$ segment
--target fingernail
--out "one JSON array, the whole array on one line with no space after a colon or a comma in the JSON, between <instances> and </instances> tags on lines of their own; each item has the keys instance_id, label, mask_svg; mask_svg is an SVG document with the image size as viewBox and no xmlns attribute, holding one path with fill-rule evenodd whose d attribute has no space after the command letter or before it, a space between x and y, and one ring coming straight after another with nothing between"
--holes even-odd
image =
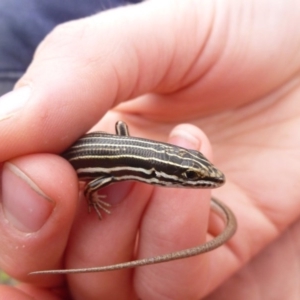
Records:
<instances>
[{"instance_id":1,"label":"fingernail","mask_svg":"<svg viewBox=\"0 0 300 300\"><path fill-rule=\"evenodd\" d=\"M170 136L169 138L169 142L176 145L184 148L197 150L200 149L201 143L202 142L193 135L187 131L185 131L181 129L177 129L173 131L172 131Z\"/></svg>"},{"instance_id":2,"label":"fingernail","mask_svg":"<svg viewBox=\"0 0 300 300\"><path fill-rule=\"evenodd\" d=\"M31 88L28 86L24 86L8 93L0 97L0 121L6 119L10 117L24 106L29 99L31 92Z\"/></svg>"},{"instance_id":3,"label":"fingernail","mask_svg":"<svg viewBox=\"0 0 300 300\"><path fill-rule=\"evenodd\" d=\"M4 213L7 220L18 230L24 232L35 232L41 228L50 215L55 205L54 201L47 196L29 176L22 171L14 164L8 162L3 165L2 182L2 200Z\"/></svg>"}]
</instances>

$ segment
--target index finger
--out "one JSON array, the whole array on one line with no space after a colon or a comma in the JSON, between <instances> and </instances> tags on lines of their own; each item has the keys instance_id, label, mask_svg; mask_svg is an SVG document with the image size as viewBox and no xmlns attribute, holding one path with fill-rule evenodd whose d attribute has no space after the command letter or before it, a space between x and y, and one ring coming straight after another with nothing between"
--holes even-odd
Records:
<instances>
[{"instance_id":1,"label":"index finger","mask_svg":"<svg viewBox=\"0 0 300 300\"><path fill-rule=\"evenodd\" d=\"M194 59L194 54L180 47L178 57L185 57L185 61L179 60L185 65L177 69L175 78L165 78L174 59L174 49L185 42L174 39L176 28L170 25L173 21L175 7L169 2L162 3L154 1L113 10L88 18L67 23L56 28L44 41L39 47L32 63L26 73L17 84L16 90L4 96L0 102L0 135L4 142L0 150L0 160L4 161L13 157L35 152L59 152L94 125L108 110L121 102L152 91L162 90L166 92L171 89L176 78L184 75L185 71ZM189 22L184 30L188 32L193 23ZM157 20L154 27L152 20ZM161 13L162 10L169 13Z\"/></svg>"}]
</instances>

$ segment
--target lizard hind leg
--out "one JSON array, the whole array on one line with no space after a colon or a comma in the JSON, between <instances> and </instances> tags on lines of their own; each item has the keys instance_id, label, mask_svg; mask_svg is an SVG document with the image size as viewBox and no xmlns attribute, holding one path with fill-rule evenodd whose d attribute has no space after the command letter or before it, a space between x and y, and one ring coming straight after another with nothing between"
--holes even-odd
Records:
<instances>
[{"instance_id":1,"label":"lizard hind leg","mask_svg":"<svg viewBox=\"0 0 300 300\"><path fill-rule=\"evenodd\" d=\"M101 200L106 198L106 195L99 195L96 190L96 192L92 193L88 201L89 211L90 213L93 207L95 210L100 220L104 218L103 217L101 211L103 211L107 214L111 214L110 208L111 206L110 204L103 200Z\"/></svg>"},{"instance_id":2,"label":"lizard hind leg","mask_svg":"<svg viewBox=\"0 0 300 300\"><path fill-rule=\"evenodd\" d=\"M100 189L103 185L103 178L97 178L86 184L84 192L84 194L88 202L88 209L90 213L92 209L96 209L95 210L100 220L103 218L102 215L101 211L103 211L108 214L110 214L111 213L109 208L111 207L111 204L107 203L104 199L106 198L106 195L99 195L98 193L98 189Z\"/></svg>"},{"instance_id":3,"label":"lizard hind leg","mask_svg":"<svg viewBox=\"0 0 300 300\"><path fill-rule=\"evenodd\" d=\"M87 187L84 193L87 199L89 208L89 214L93 209L95 210L97 214L99 219L102 220L103 218L101 211L102 212L103 211L108 214L109 214L112 212L108 209L112 206L109 203L103 200L104 199L106 198L106 195L99 195L97 190L90 192Z\"/></svg>"}]
</instances>

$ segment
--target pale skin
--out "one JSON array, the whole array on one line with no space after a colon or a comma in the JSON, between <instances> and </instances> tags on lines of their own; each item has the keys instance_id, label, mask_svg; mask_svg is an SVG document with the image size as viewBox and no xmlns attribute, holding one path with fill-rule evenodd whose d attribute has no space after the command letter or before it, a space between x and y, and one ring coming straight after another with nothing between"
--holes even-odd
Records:
<instances>
[{"instance_id":1,"label":"pale skin","mask_svg":"<svg viewBox=\"0 0 300 300\"><path fill-rule=\"evenodd\" d=\"M299 74L300 62L299 1L153 1L126 7L60 26L49 35L38 49L31 66L15 87L31 85L31 94L26 105L0 120L0 161L10 161L21 173L9 164L4 165L2 177L2 205L0 215L0 268L23 283L16 287L0 286L0 294L6 299L30 299L34 297L45 299L76 299L129 299L270 299L279 298L298 299L300 236L300 137ZM185 147L200 150L226 174L227 185L212 192L234 210L239 226L237 233L227 245L209 254L174 262L115 272L58 276L26 276L29 272L37 270L97 266L165 253L194 246L205 241L208 223L210 194L208 190L170 189L127 183L106 187L104 192L115 206L112 214L99 223L95 213L88 214L85 200L77 201L78 187L76 174L68 163L57 155L96 124L97 129L113 132L115 120L126 120L132 135L178 144ZM38 186L40 192L24 183L23 173ZM213 218L209 227L212 234L220 229ZM136 234L139 230L137 254L133 255ZM31 213L24 202L31 204L39 213ZM29 93L24 88L21 97ZM10 96L17 99L18 91ZM19 201L22 194L26 201Z\"/></svg>"}]
</instances>

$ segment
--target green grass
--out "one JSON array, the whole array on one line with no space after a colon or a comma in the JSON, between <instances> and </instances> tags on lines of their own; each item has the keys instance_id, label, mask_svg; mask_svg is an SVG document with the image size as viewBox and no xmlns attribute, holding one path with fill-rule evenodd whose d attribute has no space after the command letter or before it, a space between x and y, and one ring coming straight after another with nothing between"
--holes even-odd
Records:
<instances>
[{"instance_id":1,"label":"green grass","mask_svg":"<svg viewBox=\"0 0 300 300\"><path fill-rule=\"evenodd\" d=\"M0 271L0 284L8 285L12 285L16 282L4 272L1 269Z\"/></svg>"}]
</instances>

